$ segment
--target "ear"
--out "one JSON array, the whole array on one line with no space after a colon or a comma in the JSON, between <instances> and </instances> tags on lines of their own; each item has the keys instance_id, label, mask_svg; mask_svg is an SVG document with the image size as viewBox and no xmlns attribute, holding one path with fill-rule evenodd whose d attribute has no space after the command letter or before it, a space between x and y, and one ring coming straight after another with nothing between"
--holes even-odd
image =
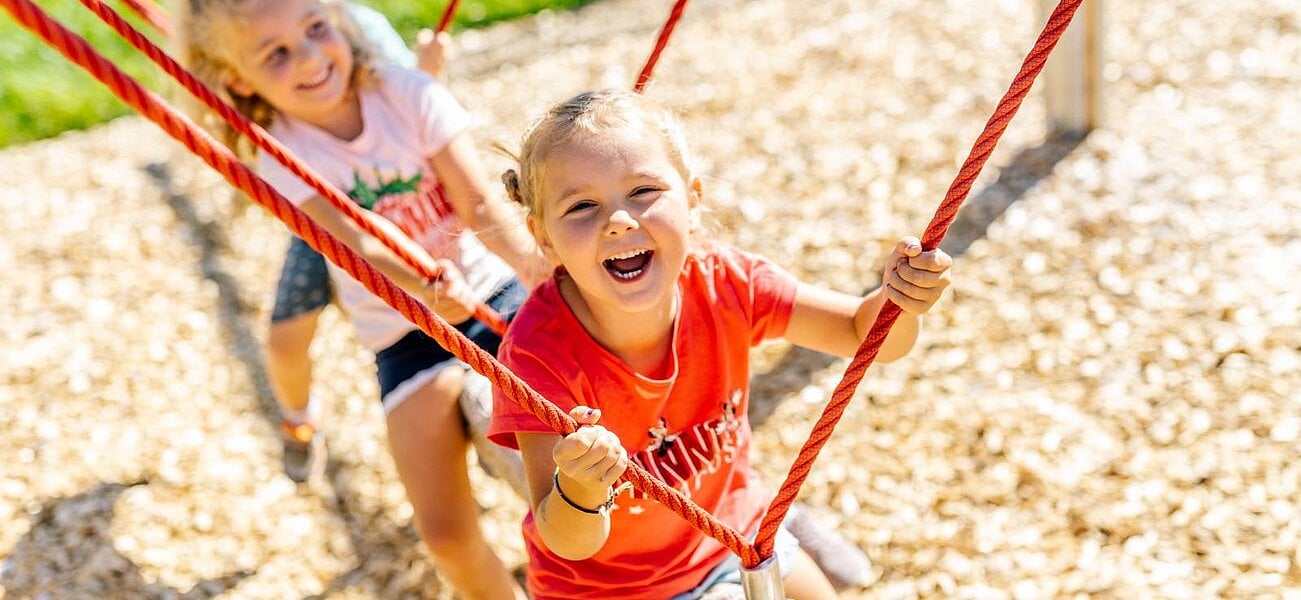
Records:
<instances>
[{"instance_id":1,"label":"ear","mask_svg":"<svg viewBox=\"0 0 1301 600\"><path fill-rule=\"evenodd\" d=\"M689 186L688 202L690 208L695 209L699 207L703 199L703 188L701 180L697 177L693 177L688 184Z\"/></svg>"},{"instance_id":2,"label":"ear","mask_svg":"<svg viewBox=\"0 0 1301 600\"><path fill-rule=\"evenodd\" d=\"M545 232L543 225L535 215L531 213L526 218L527 228L544 256L552 265L557 267L561 265L558 255Z\"/></svg>"},{"instance_id":3,"label":"ear","mask_svg":"<svg viewBox=\"0 0 1301 600\"><path fill-rule=\"evenodd\" d=\"M688 185L689 227L692 232L698 231L702 226L702 214L703 192L702 183L699 178L692 178Z\"/></svg>"},{"instance_id":4,"label":"ear","mask_svg":"<svg viewBox=\"0 0 1301 600\"><path fill-rule=\"evenodd\" d=\"M252 86L246 80L231 72L227 77L225 83L225 87L232 95L240 97L247 98L255 95L256 93Z\"/></svg>"}]
</instances>

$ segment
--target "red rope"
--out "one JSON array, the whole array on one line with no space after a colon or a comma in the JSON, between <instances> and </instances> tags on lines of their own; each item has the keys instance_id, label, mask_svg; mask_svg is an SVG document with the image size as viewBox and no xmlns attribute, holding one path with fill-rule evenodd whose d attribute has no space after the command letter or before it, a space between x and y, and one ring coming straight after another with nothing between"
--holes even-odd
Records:
<instances>
[{"instance_id":1,"label":"red rope","mask_svg":"<svg viewBox=\"0 0 1301 600\"><path fill-rule=\"evenodd\" d=\"M634 91L641 93L650 81L651 75L677 23L681 19L687 0L676 0L669 17L660 32L653 50L637 79L634 86Z\"/></svg>"},{"instance_id":2,"label":"red rope","mask_svg":"<svg viewBox=\"0 0 1301 600\"><path fill-rule=\"evenodd\" d=\"M558 433L566 435L578 429L575 421L529 387L488 353L477 346L317 224L236 158L230 151L183 115L165 103L100 55L81 38L56 22L30 0L0 0L0 4L15 20L109 88L116 96L162 128L253 200L266 208L312 247L348 273L460 359L485 376L509 398L520 404ZM756 552L736 531L636 465L631 465L623 478L681 516L694 527L717 539L749 564L757 564Z\"/></svg>"},{"instance_id":3,"label":"red rope","mask_svg":"<svg viewBox=\"0 0 1301 600\"><path fill-rule=\"evenodd\" d=\"M461 0L451 0L445 10L442 16L436 31L439 32L444 32L449 28L460 1Z\"/></svg>"},{"instance_id":4,"label":"red rope","mask_svg":"<svg viewBox=\"0 0 1301 600\"><path fill-rule=\"evenodd\" d=\"M249 120L218 97L200 81L101 0L80 0L84 5L114 29L117 33L149 58L199 100L214 111L231 126L305 182L364 231L375 238L428 281L442 276L441 269L421 262L389 235L375 226L352 201L308 166L304 164L262 128ZM474 316L500 335L505 333L506 324L499 314L486 304L480 303L475 309Z\"/></svg>"},{"instance_id":5,"label":"red rope","mask_svg":"<svg viewBox=\"0 0 1301 600\"><path fill-rule=\"evenodd\" d=\"M122 0L128 7L166 37L172 37L173 31L171 23L163 10L150 0Z\"/></svg>"},{"instance_id":6,"label":"red rope","mask_svg":"<svg viewBox=\"0 0 1301 600\"><path fill-rule=\"evenodd\" d=\"M1000 137L1023 101L1036 77L1083 0L1062 0L1050 16L1047 23L1011 85L999 103L921 238L924 250L932 250L939 245ZM872 328L849 365L843 378L834 391L830 401L798 456L762 522L755 543L756 553L765 558L772 555L775 536L820 450L827 441L846 408L864 374L875 358L890 329L901 312L898 306L887 300Z\"/></svg>"}]
</instances>

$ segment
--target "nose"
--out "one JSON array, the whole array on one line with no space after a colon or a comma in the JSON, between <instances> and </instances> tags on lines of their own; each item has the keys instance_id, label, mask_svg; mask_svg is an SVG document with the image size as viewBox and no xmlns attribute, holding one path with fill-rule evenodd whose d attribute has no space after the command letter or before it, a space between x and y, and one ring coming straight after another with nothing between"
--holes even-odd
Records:
<instances>
[{"instance_id":1,"label":"nose","mask_svg":"<svg viewBox=\"0 0 1301 600\"><path fill-rule=\"evenodd\" d=\"M308 39L301 44L299 52L301 63L313 68L317 67L326 57L324 52L320 45Z\"/></svg>"},{"instance_id":2,"label":"nose","mask_svg":"<svg viewBox=\"0 0 1301 600\"><path fill-rule=\"evenodd\" d=\"M611 237L639 229L639 222L625 209L619 209L612 213L606 225L606 235Z\"/></svg>"}]
</instances>

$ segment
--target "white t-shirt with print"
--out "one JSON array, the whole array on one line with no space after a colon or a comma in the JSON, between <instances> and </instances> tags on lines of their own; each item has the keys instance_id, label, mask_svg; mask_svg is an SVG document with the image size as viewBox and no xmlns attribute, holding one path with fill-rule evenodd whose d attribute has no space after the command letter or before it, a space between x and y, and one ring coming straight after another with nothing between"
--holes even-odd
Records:
<instances>
[{"instance_id":1,"label":"white t-shirt with print","mask_svg":"<svg viewBox=\"0 0 1301 600\"><path fill-rule=\"evenodd\" d=\"M364 208L389 219L436 258L448 258L460 268L477 299L484 300L514 275L504 261L486 249L473 233L465 229L443 194L428 160L469 126L469 115L439 82L419 71L386 65L378 67L379 85L360 91L363 130L354 140L342 140L314 126L289 117L278 116L268 131L298 157ZM328 264L338 297L354 322L360 341L373 351L383 350L416 327L340 268ZM319 194L264 153L258 156L258 173L289 200L299 205Z\"/></svg>"}]
</instances>

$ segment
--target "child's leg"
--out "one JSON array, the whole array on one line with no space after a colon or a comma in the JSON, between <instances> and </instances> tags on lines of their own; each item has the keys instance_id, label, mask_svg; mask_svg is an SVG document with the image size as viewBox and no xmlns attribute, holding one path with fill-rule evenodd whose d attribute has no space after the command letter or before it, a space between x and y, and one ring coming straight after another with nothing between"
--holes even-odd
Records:
<instances>
[{"instance_id":1,"label":"child's leg","mask_svg":"<svg viewBox=\"0 0 1301 600\"><path fill-rule=\"evenodd\" d=\"M318 308L289 318L273 321L268 332L267 355L267 370L268 378L282 411L287 414L302 412L307 409L312 378L312 362L309 351L322 309Z\"/></svg>"},{"instance_id":2,"label":"child's leg","mask_svg":"<svg viewBox=\"0 0 1301 600\"><path fill-rule=\"evenodd\" d=\"M321 311L330 302L331 290L328 272L324 258L299 238L293 237L288 247L278 282L268 335L267 362L268 378L282 411L288 414L301 414L307 408L310 394L312 364L309 350Z\"/></svg>"},{"instance_id":3,"label":"child's leg","mask_svg":"<svg viewBox=\"0 0 1301 600\"><path fill-rule=\"evenodd\" d=\"M462 597L472 598L514 599L520 592L504 566L486 542L479 526L479 509L472 495L467 472L467 440L458 402L464 370L458 367L444 368L430 381L413 392L393 408L387 417L390 446L399 474L413 508L418 532L432 554L440 571Z\"/></svg>"},{"instance_id":4,"label":"child's leg","mask_svg":"<svg viewBox=\"0 0 1301 600\"><path fill-rule=\"evenodd\" d=\"M829 600L837 597L835 590L822 572L808 555L802 550L798 550L782 557L792 559L789 572L783 580L783 588L787 597L797 600Z\"/></svg>"}]
</instances>

